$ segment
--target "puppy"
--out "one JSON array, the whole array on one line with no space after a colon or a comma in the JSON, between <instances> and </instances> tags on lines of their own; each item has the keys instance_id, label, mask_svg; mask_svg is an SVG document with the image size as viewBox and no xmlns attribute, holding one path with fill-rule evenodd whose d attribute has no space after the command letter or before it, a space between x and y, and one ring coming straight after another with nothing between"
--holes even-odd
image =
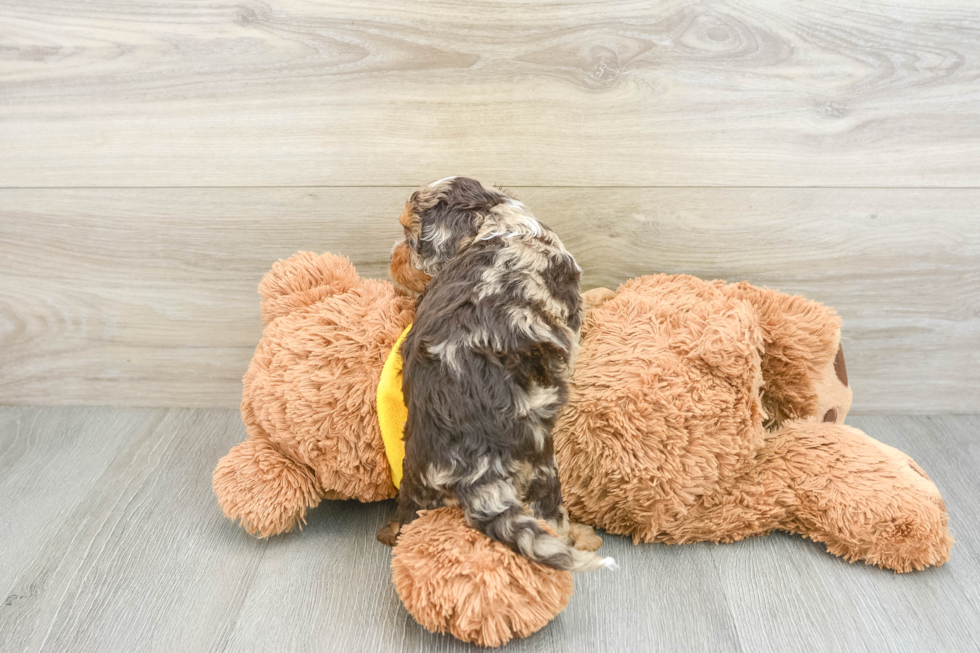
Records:
<instances>
[{"instance_id":1,"label":"puppy","mask_svg":"<svg viewBox=\"0 0 980 653\"><path fill-rule=\"evenodd\" d=\"M396 281L419 294L414 324L403 345L403 389L409 416L405 430L405 458L396 519L378 531L378 540L392 545L402 525L414 521L419 510L460 505L468 524L534 561L562 570L583 571L614 566L614 560L572 547L596 549L599 541L588 527L570 524L562 499L552 436L557 411L566 402L568 384L577 351L582 314L579 280L581 270L555 234L537 220L524 205L501 191L469 178L451 177L433 183L412 194L400 218L406 238L392 252L391 274ZM544 521L558 537L541 526Z\"/></svg>"}]
</instances>

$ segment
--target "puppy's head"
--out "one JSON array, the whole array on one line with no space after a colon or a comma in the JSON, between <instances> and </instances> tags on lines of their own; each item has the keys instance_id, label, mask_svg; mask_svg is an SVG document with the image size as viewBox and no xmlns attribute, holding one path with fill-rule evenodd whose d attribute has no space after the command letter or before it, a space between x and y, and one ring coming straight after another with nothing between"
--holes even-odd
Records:
<instances>
[{"instance_id":1,"label":"puppy's head","mask_svg":"<svg viewBox=\"0 0 980 653\"><path fill-rule=\"evenodd\" d=\"M416 293L422 292L430 279L448 261L466 249L473 241L491 208L509 198L501 190L483 186L478 180L462 177L451 177L431 183L414 192L407 201L399 219L404 231L404 239L396 243L388 270L395 282Z\"/></svg>"}]
</instances>

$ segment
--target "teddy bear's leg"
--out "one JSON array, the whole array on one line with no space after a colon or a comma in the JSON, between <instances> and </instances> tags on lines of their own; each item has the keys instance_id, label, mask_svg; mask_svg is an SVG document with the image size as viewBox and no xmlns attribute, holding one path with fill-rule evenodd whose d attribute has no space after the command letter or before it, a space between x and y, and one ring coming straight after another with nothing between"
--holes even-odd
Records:
<instances>
[{"instance_id":1,"label":"teddy bear's leg","mask_svg":"<svg viewBox=\"0 0 980 653\"><path fill-rule=\"evenodd\" d=\"M673 544L707 541L730 543L754 536L767 534L774 530L782 529L795 504L795 498L784 473L780 473L780 466L767 456L764 449L744 472L718 491L703 495L694 506L664 523L660 533L652 540Z\"/></svg>"},{"instance_id":2,"label":"teddy bear's leg","mask_svg":"<svg viewBox=\"0 0 980 653\"><path fill-rule=\"evenodd\" d=\"M212 476L213 488L225 515L232 520L238 520L249 534L263 538L289 531L305 522L306 509L317 506L321 498L313 471L304 465L288 459L265 438L251 438L234 447L220 461Z\"/></svg>"},{"instance_id":3,"label":"teddy bear's leg","mask_svg":"<svg viewBox=\"0 0 980 653\"><path fill-rule=\"evenodd\" d=\"M922 469L907 455L873 439L857 429L833 423L791 422L773 434L765 450L771 458L766 465L785 479L796 500L788 520L782 527L826 544L829 552L851 561L860 560L900 572L940 565L947 560L953 540L947 529L948 519L940 493Z\"/></svg>"}]
</instances>

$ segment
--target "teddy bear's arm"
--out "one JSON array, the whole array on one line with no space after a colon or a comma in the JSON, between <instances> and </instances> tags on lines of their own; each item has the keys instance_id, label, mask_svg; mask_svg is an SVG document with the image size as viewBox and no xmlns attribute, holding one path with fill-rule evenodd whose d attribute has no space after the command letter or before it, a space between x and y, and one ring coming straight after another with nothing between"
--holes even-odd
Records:
<instances>
[{"instance_id":1,"label":"teddy bear's arm","mask_svg":"<svg viewBox=\"0 0 980 653\"><path fill-rule=\"evenodd\" d=\"M859 560L899 572L906 572L941 565L948 559L953 540L947 528L948 520L944 502L937 488L924 472L909 456L870 437L858 429L833 423L791 422L772 435L762 454L765 459L761 467L793 491L794 503L782 527L826 544L829 552L851 561Z\"/></svg>"}]
</instances>

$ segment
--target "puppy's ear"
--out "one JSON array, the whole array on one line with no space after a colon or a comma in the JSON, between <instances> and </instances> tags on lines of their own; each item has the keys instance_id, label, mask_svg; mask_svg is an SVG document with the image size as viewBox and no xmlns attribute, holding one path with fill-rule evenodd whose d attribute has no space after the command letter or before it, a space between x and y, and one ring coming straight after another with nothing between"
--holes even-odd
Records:
<instances>
[{"instance_id":1,"label":"puppy's ear","mask_svg":"<svg viewBox=\"0 0 980 653\"><path fill-rule=\"evenodd\" d=\"M415 294L422 294L431 277L413 265L411 258L411 251L407 242L400 242L393 250L389 267L389 272L393 280L399 285Z\"/></svg>"},{"instance_id":2,"label":"puppy's ear","mask_svg":"<svg viewBox=\"0 0 980 653\"><path fill-rule=\"evenodd\" d=\"M432 268L429 274L462 251L470 244L482 225L484 216L481 212L458 206L445 202L434 207L425 213L421 221L421 229L417 247L419 259L425 268Z\"/></svg>"},{"instance_id":3,"label":"puppy's ear","mask_svg":"<svg viewBox=\"0 0 980 653\"><path fill-rule=\"evenodd\" d=\"M421 223L417 211L419 193L417 191L407 200L403 210L399 217L399 222L403 228L407 244L413 251L420 235Z\"/></svg>"},{"instance_id":4,"label":"puppy's ear","mask_svg":"<svg viewBox=\"0 0 980 653\"><path fill-rule=\"evenodd\" d=\"M470 245L482 226L488 212L507 197L495 189L488 189L474 179L457 177L446 183L446 187L440 190L440 201L423 212L420 218L421 225L417 253L422 269L429 274L435 274L444 263L457 255Z\"/></svg>"}]
</instances>

